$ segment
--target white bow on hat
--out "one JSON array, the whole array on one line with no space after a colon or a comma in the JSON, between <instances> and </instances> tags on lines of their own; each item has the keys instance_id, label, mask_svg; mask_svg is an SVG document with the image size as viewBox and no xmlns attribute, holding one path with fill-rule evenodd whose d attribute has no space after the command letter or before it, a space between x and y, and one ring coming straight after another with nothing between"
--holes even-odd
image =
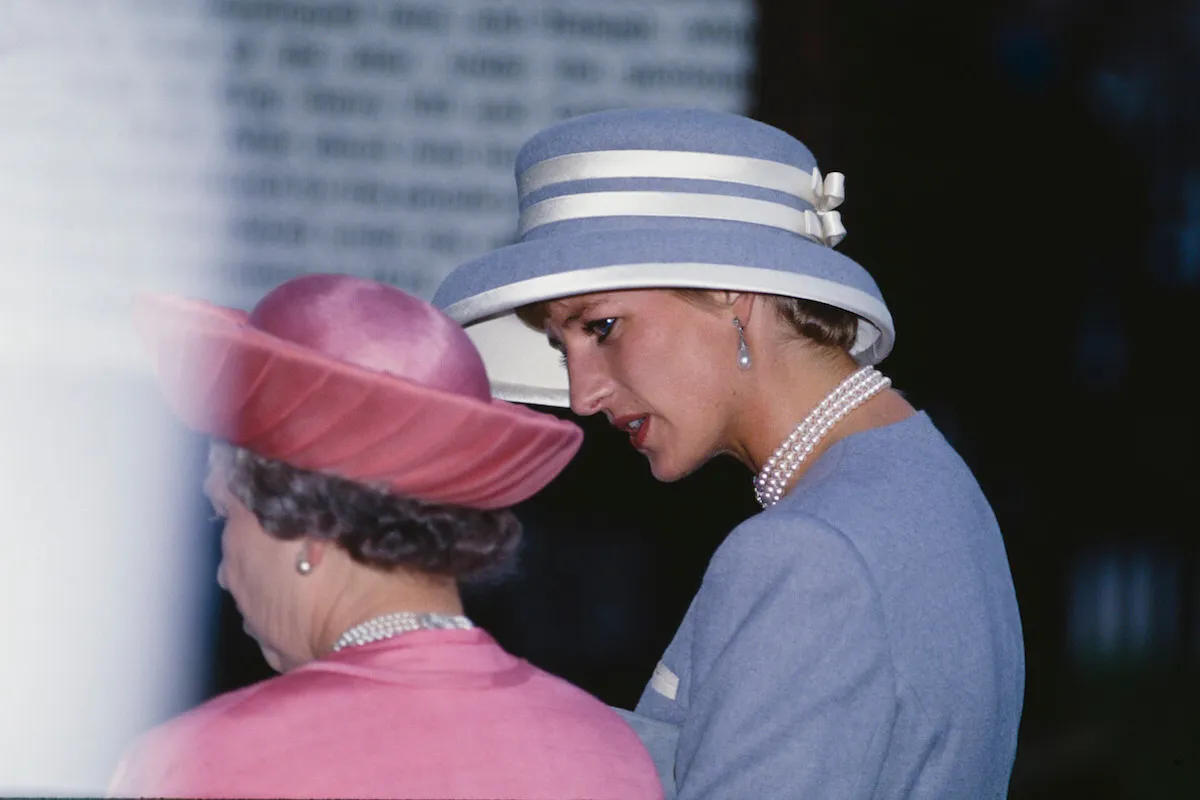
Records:
<instances>
[{"instance_id":1,"label":"white bow on hat","mask_svg":"<svg viewBox=\"0 0 1200 800\"><path fill-rule=\"evenodd\" d=\"M847 231L841 221L840 212L834 210L845 201L845 177L843 173L833 172L823 178L819 168L815 167L812 172L811 191L815 211L805 213L805 234L819 238L826 246L834 247L845 238Z\"/></svg>"}]
</instances>

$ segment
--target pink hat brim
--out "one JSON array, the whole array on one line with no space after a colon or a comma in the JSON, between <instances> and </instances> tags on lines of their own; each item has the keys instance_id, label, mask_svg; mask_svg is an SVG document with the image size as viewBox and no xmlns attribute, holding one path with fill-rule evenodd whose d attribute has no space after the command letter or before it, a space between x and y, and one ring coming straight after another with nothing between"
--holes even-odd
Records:
<instances>
[{"instance_id":1,"label":"pink hat brim","mask_svg":"<svg viewBox=\"0 0 1200 800\"><path fill-rule=\"evenodd\" d=\"M154 361L157 377L169 407L188 427L302 469L333 474L365 484L381 486L427 502L487 509L508 507L529 498L553 480L579 450L583 432L573 423L500 400L481 401L343 362L251 327L246 313L202 301L167 295L146 295L134 301L134 322Z\"/></svg>"}]
</instances>

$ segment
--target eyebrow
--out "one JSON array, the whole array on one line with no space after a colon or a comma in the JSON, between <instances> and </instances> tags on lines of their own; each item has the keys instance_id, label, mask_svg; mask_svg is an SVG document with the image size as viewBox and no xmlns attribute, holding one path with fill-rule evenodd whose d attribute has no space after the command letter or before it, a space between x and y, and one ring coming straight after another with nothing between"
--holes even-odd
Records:
<instances>
[{"instance_id":1,"label":"eyebrow","mask_svg":"<svg viewBox=\"0 0 1200 800\"><path fill-rule=\"evenodd\" d=\"M584 315L593 310L596 306L600 304L602 300L596 299L591 299L584 302L573 312L566 317L563 322L563 326L567 327L574 323L579 321Z\"/></svg>"},{"instance_id":2,"label":"eyebrow","mask_svg":"<svg viewBox=\"0 0 1200 800\"><path fill-rule=\"evenodd\" d=\"M594 309L598 305L602 303L604 298L593 298L582 302L578 307L564 318L562 326L564 329L569 327L574 323L578 323L583 317ZM565 344L562 340L550 333L547 328L547 339L550 347L561 352L565 353Z\"/></svg>"}]
</instances>

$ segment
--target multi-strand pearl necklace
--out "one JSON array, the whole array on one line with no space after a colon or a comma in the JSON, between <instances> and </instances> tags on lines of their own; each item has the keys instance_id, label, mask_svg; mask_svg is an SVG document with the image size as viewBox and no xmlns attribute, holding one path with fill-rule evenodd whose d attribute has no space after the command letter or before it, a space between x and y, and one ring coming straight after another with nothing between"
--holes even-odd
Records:
<instances>
[{"instance_id":1,"label":"multi-strand pearl necklace","mask_svg":"<svg viewBox=\"0 0 1200 800\"><path fill-rule=\"evenodd\" d=\"M476 627L466 616L431 613L420 614L405 611L391 613L370 619L351 628L342 634L331 649L335 652L347 647L362 645L396 636L403 633L424 629L468 629Z\"/></svg>"},{"instance_id":2,"label":"multi-strand pearl necklace","mask_svg":"<svg viewBox=\"0 0 1200 800\"><path fill-rule=\"evenodd\" d=\"M870 366L860 369L841 382L792 432L775 451L754 479L756 499L764 509L774 505L781 499L793 475L829 430L854 409L890 385L891 380Z\"/></svg>"}]
</instances>

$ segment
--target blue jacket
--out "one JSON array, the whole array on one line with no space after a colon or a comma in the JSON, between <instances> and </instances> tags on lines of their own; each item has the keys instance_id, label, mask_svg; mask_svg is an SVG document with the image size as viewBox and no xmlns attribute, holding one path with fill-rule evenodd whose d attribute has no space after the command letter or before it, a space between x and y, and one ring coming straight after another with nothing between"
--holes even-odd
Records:
<instances>
[{"instance_id":1,"label":"blue jacket","mask_svg":"<svg viewBox=\"0 0 1200 800\"><path fill-rule=\"evenodd\" d=\"M700 589L636 708L641 730L654 732L647 743L683 800L707 798L904 798L908 800L1006 797L1015 751L1024 688L1024 655L1019 615L1002 536L989 505L966 465L923 413L896 424L851 435L833 444L779 504L739 525L715 552Z\"/></svg>"}]
</instances>

